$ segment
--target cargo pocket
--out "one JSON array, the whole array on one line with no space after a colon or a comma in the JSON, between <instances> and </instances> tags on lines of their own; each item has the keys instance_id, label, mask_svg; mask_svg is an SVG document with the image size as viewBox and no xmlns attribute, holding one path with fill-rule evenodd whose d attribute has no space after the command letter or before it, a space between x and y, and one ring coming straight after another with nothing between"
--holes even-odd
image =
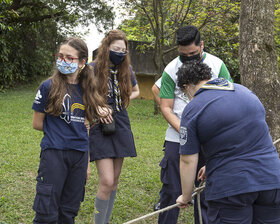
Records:
<instances>
[{"instance_id":1,"label":"cargo pocket","mask_svg":"<svg viewBox=\"0 0 280 224\"><path fill-rule=\"evenodd\" d=\"M275 189L276 193L274 200L274 205L275 205L279 206L280 204L280 189Z\"/></svg>"},{"instance_id":2,"label":"cargo pocket","mask_svg":"<svg viewBox=\"0 0 280 224\"><path fill-rule=\"evenodd\" d=\"M36 192L36 196L34 201L33 208L36 212L44 215L48 215L50 210L50 204L52 192L53 185L51 184L46 184L38 182L37 181Z\"/></svg>"},{"instance_id":3,"label":"cargo pocket","mask_svg":"<svg viewBox=\"0 0 280 224\"><path fill-rule=\"evenodd\" d=\"M168 184L168 176L167 172L168 170L167 168L168 164L168 160L164 157L161 161L159 165L161 168L161 173L160 178L162 183L164 184Z\"/></svg>"},{"instance_id":4,"label":"cargo pocket","mask_svg":"<svg viewBox=\"0 0 280 224\"><path fill-rule=\"evenodd\" d=\"M83 187L81 198L80 202L83 202L84 201L85 193L86 180L85 183Z\"/></svg>"},{"instance_id":5,"label":"cargo pocket","mask_svg":"<svg viewBox=\"0 0 280 224\"><path fill-rule=\"evenodd\" d=\"M220 223L220 219L219 214L220 209L217 207L215 207L209 206L207 210L207 214L208 220L212 223Z\"/></svg>"}]
</instances>

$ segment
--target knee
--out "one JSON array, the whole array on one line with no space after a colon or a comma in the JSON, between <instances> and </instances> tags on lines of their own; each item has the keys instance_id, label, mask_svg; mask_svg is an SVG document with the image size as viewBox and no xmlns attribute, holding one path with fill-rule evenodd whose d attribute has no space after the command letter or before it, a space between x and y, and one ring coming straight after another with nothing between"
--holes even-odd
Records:
<instances>
[{"instance_id":1,"label":"knee","mask_svg":"<svg viewBox=\"0 0 280 224\"><path fill-rule=\"evenodd\" d=\"M104 180L100 181L99 186L103 192L104 191L108 192L112 191L112 190L114 186L114 181L115 180L111 179L107 178L109 179L102 179Z\"/></svg>"}]
</instances>

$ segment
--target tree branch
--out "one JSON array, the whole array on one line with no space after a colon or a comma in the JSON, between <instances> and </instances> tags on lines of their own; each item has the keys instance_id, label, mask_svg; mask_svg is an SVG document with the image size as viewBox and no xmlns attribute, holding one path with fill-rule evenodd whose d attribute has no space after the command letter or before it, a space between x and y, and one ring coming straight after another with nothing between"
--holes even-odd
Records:
<instances>
[{"instance_id":1,"label":"tree branch","mask_svg":"<svg viewBox=\"0 0 280 224\"><path fill-rule=\"evenodd\" d=\"M45 15L34 17L19 17L15 19L13 19L7 22L10 23L21 22L26 23L37 22L42 21L46 19L53 18L57 18L63 15L65 13L61 12L57 12L57 13L50 15L51 14Z\"/></svg>"}]
</instances>

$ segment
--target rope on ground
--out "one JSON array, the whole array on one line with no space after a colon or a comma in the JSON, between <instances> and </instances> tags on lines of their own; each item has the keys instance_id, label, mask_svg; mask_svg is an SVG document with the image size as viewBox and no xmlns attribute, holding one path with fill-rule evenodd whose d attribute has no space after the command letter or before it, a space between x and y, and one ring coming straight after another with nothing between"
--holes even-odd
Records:
<instances>
[{"instance_id":1,"label":"rope on ground","mask_svg":"<svg viewBox=\"0 0 280 224\"><path fill-rule=\"evenodd\" d=\"M146 215L140 217L124 223L122 224L129 224L137 222L152 216L166 211L177 207L181 204L179 203L175 203L177 204L174 204L165 208L161 209L151 213L146 214ZM194 189L194 193L192 194L192 198L193 197L198 194L202 191L204 190L205 186L205 184L203 184L203 185L199 187Z\"/></svg>"},{"instance_id":2,"label":"rope on ground","mask_svg":"<svg viewBox=\"0 0 280 224\"><path fill-rule=\"evenodd\" d=\"M173 205L167 207L145 215L127 222L123 223L124 224L131 224L142 220L157 214L170 210L179 206L180 204L181 203L177 203ZM192 198L197 195L198 209L199 216L199 220L200 224L203 224L201 210L200 197L200 193L204 190L205 186L205 183L203 182L201 182L198 188L195 188L193 195L192 193ZM280 142L280 138L273 142L274 145Z\"/></svg>"},{"instance_id":3,"label":"rope on ground","mask_svg":"<svg viewBox=\"0 0 280 224\"><path fill-rule=\"evenodd\" d=\"M273 142L274 145L278 143L279 141L280 143L280 138Z\"/></svg>"}]
</instances>

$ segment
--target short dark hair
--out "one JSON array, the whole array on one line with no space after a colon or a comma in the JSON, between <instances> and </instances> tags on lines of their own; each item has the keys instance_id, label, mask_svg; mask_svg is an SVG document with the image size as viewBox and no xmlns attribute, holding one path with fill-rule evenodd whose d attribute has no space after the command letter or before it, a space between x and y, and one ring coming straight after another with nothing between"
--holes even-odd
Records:
<instances>
[{"instance_id":1,"label":"short dark hair","mask_svg":"<svg viewBox=\"0 0 280 224\"><path fill-rule=\"evenodd\" d=\"M182 65L176 73L178 77L177 79L178 85L180 89L184 89L184 85L187 84L192 84L197 85L200 81L207 80L211 79L212 75L211 72L211 68L204 63L199 61L191 60L193 61L188 61L182 64Z\"/></svg>"},{"instance_id":2,"label":"short dark hair","mask_svg":"<svg viewBox=\"0 0 280 224\"><path fill-rule=\"evenodd\" d=\"M194 43L198 46L199 45L201 41L200 36L200 32L197 27L190 25L186 26L185 26L178 29L176 33L177 39L177 44L180 45L186 46L191 44Z\"/></svg>"}]
</instances>

